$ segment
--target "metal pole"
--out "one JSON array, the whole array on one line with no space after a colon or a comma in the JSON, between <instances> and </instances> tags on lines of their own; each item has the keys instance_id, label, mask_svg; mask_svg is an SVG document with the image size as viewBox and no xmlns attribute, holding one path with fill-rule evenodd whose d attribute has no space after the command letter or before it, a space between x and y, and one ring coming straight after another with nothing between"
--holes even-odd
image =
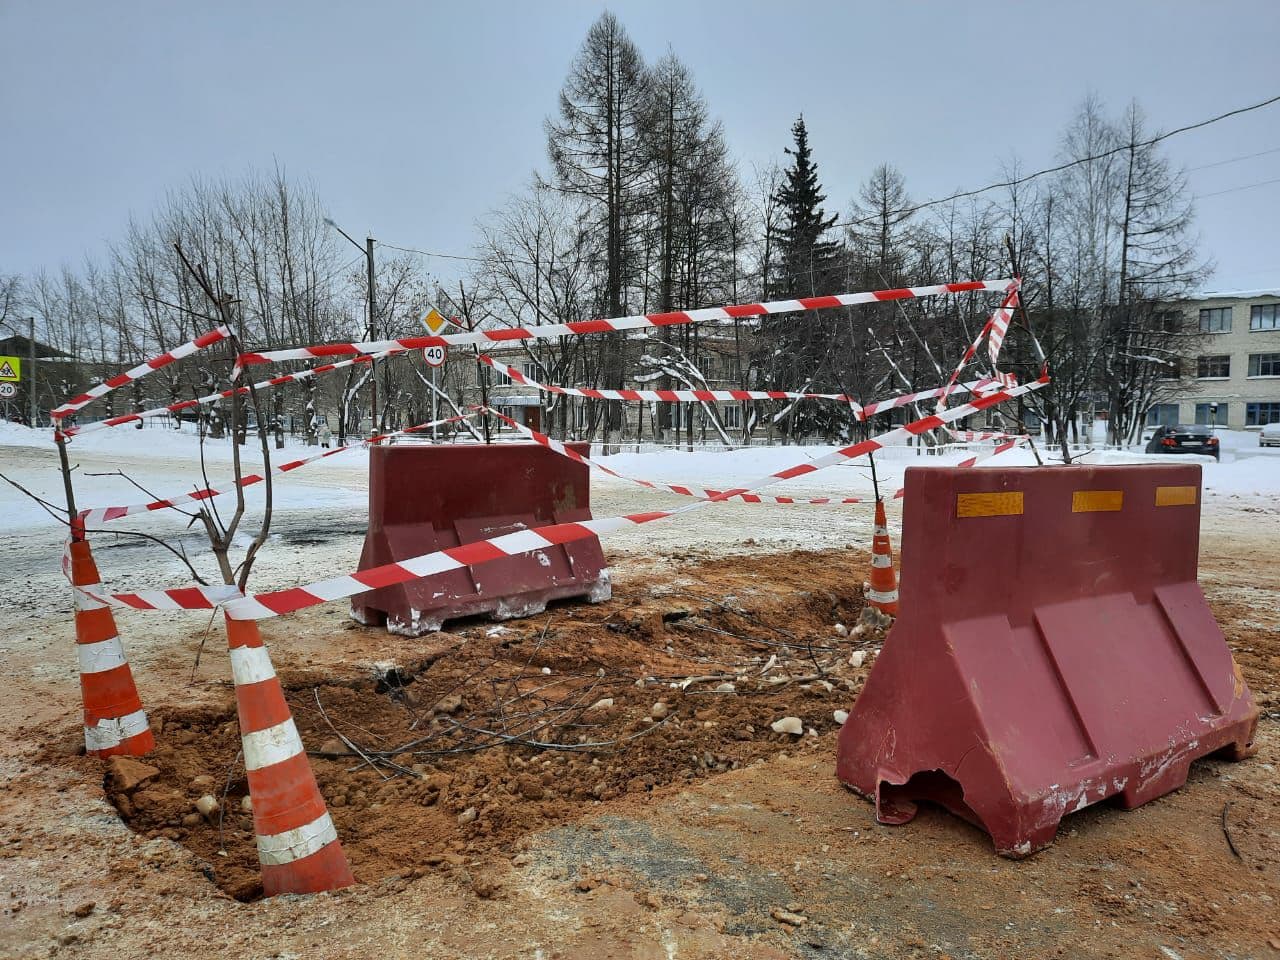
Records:
<instances>
[{"instance_id":1,"label":"metal pole","mask_svg":"<svg viewBox=\"0 0 1280 960\"><path fill-rule=\"evenodd\" d=\"M29 321L29 379L28 392L30 425L33 429L37 427L36 419L37 415L36 384L36 352L35 329L35 318L31 317Z\"/></svg>"},{"instance_id":2,"label":"metal pole","mask_svg":"<svg viewBox=\"0 0 1280 960\"><path fill-rule=\"evenodd\" d=\"M377 340L377 334L374 246L374 240L371 236L366 238L366 251L368 282L368 306L369 340ZM379 429L378 414L378 386L377 365L376 360L371 363L371 378L372 382L371 399L372 406L371 427L371 436L377 433Z\"/></svg>"},{"instance_id":3,"label":"metal pole","mask_svg":"<svg viewBox=\"0 0 1280 960\"><path fill-rule=\"evenodd\" d=\"M437 377L438 367L431 367L431 374L432 391L431 396L431 419L433 423L431 434L433 443L437 442L437 427L433 424L438 418L438 408Z\"/></svg>"}]
</instances>

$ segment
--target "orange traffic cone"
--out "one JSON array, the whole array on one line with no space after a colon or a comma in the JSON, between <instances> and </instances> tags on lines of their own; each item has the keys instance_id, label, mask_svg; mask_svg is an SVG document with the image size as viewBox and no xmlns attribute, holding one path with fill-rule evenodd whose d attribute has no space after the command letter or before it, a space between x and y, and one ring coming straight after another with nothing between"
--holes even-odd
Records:
<instances>
[{"instance_id":1,"label":"orange traffic cone","mask_svg":"<svg viewBox=\"0 0 1280 960\"><path fill-rule=\"evenodd\" d=\"M313 893L341 888L355 882L306 754L256 622L226 619L243 748L265 895Z\"/></svg>"},{"instance_id":2,"label":"orange traffic cone","mask_svg":"<svg viewBox=\"0 0 1280 960\"><path fill-rule=\"evenodd\" d=\"M83 706L86 755L103 757L120 754L138 756L147 754L154 748L155 742L125 655L110 608L76 591L75 626ZM72 582L75 586L100 589L99 574L87 540L72 540L69 545Z\"/></svg>"},{"instance_id":3,"label":"orange traffic cone","mask_svg":"<svg viewBox=\"0 0 1280 960\"><path fill-rule=\"evenodd\" d=\"M899 611L897 582L893 562L893 554L888 534L885 510L882 500L877 499L875 510L870 588L866 595L867 600L870 605L885 614L896 617Z\"/></svg>"}]
</instances>

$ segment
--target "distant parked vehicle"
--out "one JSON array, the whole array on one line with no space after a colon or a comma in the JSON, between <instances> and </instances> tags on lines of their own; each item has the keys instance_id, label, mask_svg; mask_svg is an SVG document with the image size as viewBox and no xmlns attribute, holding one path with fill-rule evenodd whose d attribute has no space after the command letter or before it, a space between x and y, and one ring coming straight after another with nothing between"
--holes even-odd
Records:
<instances>
[{"instance_id":1,"label":"distant parked vehicle","mask_svg":"<svg viewBox=\"0 0 1280 960\"><path fill-rule=\"evenodd\" d=\"M1275 422L1263 426L1259 436L1259 447L1280 447L1280 422Z\"/></svg>"},{"instance_id":2,"label":"distant parked vehicle","mask_svg":"<svg viewBox=\"0 0 1280 960\"><path fill-rule=\"evenodd\" d=\"M1145 447L1145 452L1151 454L1196 454L1207 455L1219 459L1219 441L1209 426L1197 424L1181 424L1174 426L1162 426L1157 428Z\"/></svg>"}]
</instances>

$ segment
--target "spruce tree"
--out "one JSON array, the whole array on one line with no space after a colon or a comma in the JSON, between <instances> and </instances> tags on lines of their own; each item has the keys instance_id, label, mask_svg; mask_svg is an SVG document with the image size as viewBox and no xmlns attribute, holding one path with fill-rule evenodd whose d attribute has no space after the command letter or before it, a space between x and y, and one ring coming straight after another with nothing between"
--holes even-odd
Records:
<instances>
[{"instance_id":1,"label":"spruce tree","mask_svg":"<svg viewBox=\"0 0 1280 960\"><path fill-rule=\"evenodd\" d=\"M784 297L814 296L832 292L839 276L841 248L837 241L826 239L826 235L837 219L837 214L826 215L822 205L826 198L818 179L817 166L813 159L802 114L792 126L793 146L785 150L793 160L784 172L784 181L778 190L775 198L781 210L783 222L777 240L780 263L771 296Z\"/></svg>"}]
</instances>

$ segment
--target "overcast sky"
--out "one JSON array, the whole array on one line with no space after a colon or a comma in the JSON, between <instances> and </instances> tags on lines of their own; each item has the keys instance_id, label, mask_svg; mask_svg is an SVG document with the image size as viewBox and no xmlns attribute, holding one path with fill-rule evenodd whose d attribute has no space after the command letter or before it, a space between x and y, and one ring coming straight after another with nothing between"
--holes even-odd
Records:
<instances>
[{"instance_id":1,"label":"overcast sky","mask_svg":"<svg viewBox=\"0 0 1280 960\"><path fill-rule=\"evenodd\" d=\"M473 253L477 222L546 163L543 124L588 27L605 6L591 2L221 2L0 0L0 274L77 263L121 235L130 215L147 216L163 192L197 175L233 176L280 162L292 177L310 179L347 233L444 253ZM1273 0L1219 4L1203 2L997 3L705 2L609 3L650 62L672 48L692 69L742 171L782 156L792 121L803 110L831 208L846 212L859 184L880 161L898 166L915 201L992 183L1015 152L1027 170L1054 163L1061 130L1086 92L1095 91L1117 113L1136 97L1155 128L1169 129L1280 93L1280 4ZM1279 104L1169 140L1167 153L1190 171L1204 253L1218 263L1211 290L1280 285L1280 131ZM433 274L457 277L458 263L432 259Z\"/></svg>"}]
</instances>

